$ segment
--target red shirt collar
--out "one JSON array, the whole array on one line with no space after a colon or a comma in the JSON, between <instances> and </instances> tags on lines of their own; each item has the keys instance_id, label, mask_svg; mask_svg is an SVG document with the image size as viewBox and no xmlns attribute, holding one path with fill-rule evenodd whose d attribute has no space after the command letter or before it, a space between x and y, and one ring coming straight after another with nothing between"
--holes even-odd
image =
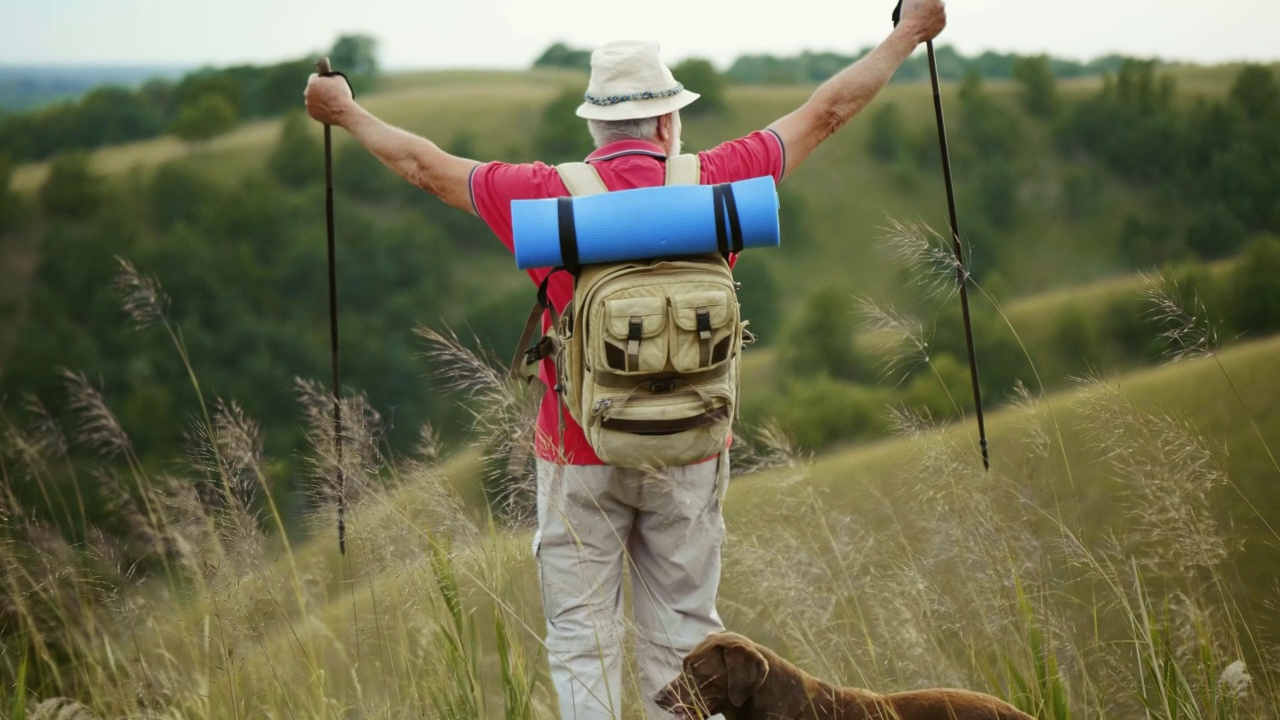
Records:
<instances>
[{"instance_id":1,"label":"red shirt collar","mask_svg":"<svg viewBox=\"0 0 1280 720\"><path fill-rule=\"evenodd\" d=\"M620 155L637 154L650 155L662 159L666 159L666 152L662 147L650 141L627 139L613 142L599 148L587 156L586 161L590 162L609 159Z\"/></svg>"}]
</instances>

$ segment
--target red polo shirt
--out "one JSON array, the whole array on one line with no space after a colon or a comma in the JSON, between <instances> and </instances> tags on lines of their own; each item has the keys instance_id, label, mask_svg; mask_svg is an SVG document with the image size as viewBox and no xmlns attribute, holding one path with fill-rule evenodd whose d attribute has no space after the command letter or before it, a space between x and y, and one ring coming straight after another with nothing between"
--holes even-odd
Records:
<instances>
[{"instance_id":1,"label":"red polo shirt","mask_svg":"<svg viewBox=\"0 0 1280 720\"><path fill-rule=\"evenodd\" d=\"M474 168L470 181L471 196L476 211L508 249L514 251L510 201L522 199L543 199L570 195L554 167L542 163L518 164L491 162ZM699 153L702 185L739 181L768 175L780 182L785 164L784 149L780 138L773 131L763 130ZM665 153L658 145L645 141L629 140L609 144L590 154L586 159L598 172L607 188L612 191L662 185L665 180ZM540 406L537 422L535 445L538 458L578 465L603 464L589 445L583 431L566 410L562 410L565 429L563 440L559 436L561 414L558 410L556 393L548 389ZM558 311L563 311L572 297L572 277L564 272L554 274L549 283L549 298ZM541 377L548 387L554 386L555 373L549 358L541 367ZM537 287L551 268L539 268L526 271ZM544 329L549 326L549 315L544 317Z\"/></svg>"}]
</instances>

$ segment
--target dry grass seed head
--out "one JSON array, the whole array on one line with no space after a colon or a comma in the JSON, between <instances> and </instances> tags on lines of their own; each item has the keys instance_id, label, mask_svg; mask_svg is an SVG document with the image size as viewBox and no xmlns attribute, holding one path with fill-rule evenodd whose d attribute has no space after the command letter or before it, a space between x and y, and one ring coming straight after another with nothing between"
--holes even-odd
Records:
<instances>
[{"instance_id":1,"label":"dry grass seed head","mask_svg":"<svg viewBox=\"0 0 1280 720\"><path fill-rule=\"evenodd\" d=\"M130 452L132 448L130 440L114 414L109 408L101 392L91 384L84 374L64 369L62 374L71 407L77 417L76 440L100 454L105 460Z\"/></svg>"},{"instance_id":2,"label":"dry grass seed head","mask_svg":"<svg viewBox=\"0 0 1280 720\"><path fill-rule=\"evenodd\" d=\"M1147 316L1161 329L1160 337L1168 344L1168 354L1175 361L1212 354L1217 349L1219 342L1216 328L1209 319L1207 310L1198 294L1193 291L1189 295L1174 277L1161 273L1154 276L1143 274L1142 278L1145 284L1144 296L1153 305Z\"/></svg>"},{"instance_id":3,"label":"dry grass seed head","mask_svg":"<svg viewBox=\"0 0 1280 720\"><path fill-rule=\"evenodd\" d=\"M487 485L493 492L491 503L505 521L516 524L528 524L533 519L536 476L534 464L534 427L540 396L510 376L497 361L483 352L472 351L463 344L452 329L439 330L419 325L414 332L425 341L427 348L423 356L433 367L432 375L442 381L447 391L456 393L467 400L465 406L471 415L476 445L483 450Z\"/></svg>"},{"instance_id":4,"label":"dry grass seed head","mask_svg":"<svg viewBox=\"0 0 1280 720\"><path fill-rule=\"evenodd\" d=\"M862 329L866 334L886 341L878 344L881 379L892 382L896 386L904 382L913 369L930 361L930 342L926 339L923 324L914 318L897 312L891 305L877 303L867 298L857 298L857 313L861 318Z\"/></svg>"},{"instance_id":5,"label":"dry grass seed head","mask_svg":"<svg viewBox=\"0 0 1280 720\"><path fill-rule=\"evenodd\" d=\"M949 299L958 293L960 274L965 271L958 261L950 239L941 235L923 222L903 222L890 217L888 227L884 228L884 241L898 266L915 272L916 282L923 288L929 297Z\"/></svg>"},{"instance_id":6,"label":"dry grass seed head","mask_svg":"<svg viewBox=\"0 0 1280 720\"><path fill-rule=\"evenodd\" d=\"M732 477L739 477L776 469L792 469L800 472L785 473L785 477L793 480L803 476L803 472L812 459L812 451L801 451L782 425L775 420L770 420L760 426L748 428L735 428L734 441L730 449L730 464Z\"/></svg>"},{"instance_id":7,"label":"dry grass seed head","mask_svg":"<svg viewBox=\"0 0 1280 720\"><path fill-rule=\"evenodd\" d=\"M1221 530L1211 510L1211 492L1230 481L1216 457L1222 450L1211 447L1207 439L1186 423L1167 416L1155 415L1139 410L1112 385L1098 384L1085 394L1081 406L1084 425L1126 497L1126 546L1150 569L1188 577L1197 569L1212 568L1225 560L1232 552L1234 543Z\"/></svg>"},{"instance_id":8,"label":"dry grass seed head","mask_svg":"<svg viewBox=\"0 0 1280 720\"><path fill-rule=\"evenodd\" d=\"M136 328L140 329L145 328L158 321L162 321L169 304L169 299L164 293L157 279L144 276L138 272L129 260L117 256L116 260L119 267L114 284L123 306Z\"/></svg>"},{"instance_id":9,"label":"dry grass seed head","mask_svg":"<svg viewBox=\"0 0 1280 720\"><path fill-rule=\"evenodd\" d=\"M384 459L380 450L383 434L383 424L380 416L361 394L341 398L341 487L339 483L338 449L335 444L334 399L331 391L317 382L299 378L295 380L295 389L306 418L306 434L311 451L307 458L317 482L312 493L324 504L334 504L341 500L346 503L356 502L361 494L374 488L373 479L384 469Z\"/></svg>"}]
</instances>

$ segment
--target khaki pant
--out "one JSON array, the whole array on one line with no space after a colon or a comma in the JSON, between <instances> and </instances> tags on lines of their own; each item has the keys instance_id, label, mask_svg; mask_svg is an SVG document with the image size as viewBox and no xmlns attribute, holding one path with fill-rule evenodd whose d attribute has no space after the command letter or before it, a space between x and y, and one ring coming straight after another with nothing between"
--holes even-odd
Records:
<instances>
[{"instance_id":1,"label":"khaki pant","mask_svg":"<svg viewBox=\"0 0 1280 720\"><path fill-rule=\"evenodd\" d=\"M610 720L621 716L623 647L628 627L623 608L623 576L630 574L639 691L648 719L670 718L652 703L656 692L679 673L681 658L709 633L724 629L715 607L720 575L721 548L725 534L720 502L727 482L727 456L717 460L654 472L600 466L571 466L538 461L537 505L539 528L534 540L547 625L547 645L552 682L558 695L561 720Z\"/></svg>"}]
</instances>

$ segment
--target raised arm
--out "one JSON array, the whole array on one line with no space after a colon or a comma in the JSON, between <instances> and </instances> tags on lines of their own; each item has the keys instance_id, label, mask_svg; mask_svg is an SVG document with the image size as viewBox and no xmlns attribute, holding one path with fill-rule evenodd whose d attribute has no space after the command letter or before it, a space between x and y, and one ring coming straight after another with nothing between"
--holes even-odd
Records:
<instances>
[{"instance_id":1,"label":"raised arm","mask_svg":"<svg viewBox=\"0 0 1280 720\"><path fill-rule=\"evenodd\" d=\"M785 177L801 164L816 147L842 127L859 112L883 89L899 66L907 59L919 44L932 39L945 28L946 18L943 0L904 0L900 22L879 46L822 84L804 105L769 126L782 139L786 154Z\"/></svg>"},{"instance_id":2,"label":"raised arm","mask_svg":"<svg viewBox=\"0 0 1280 720\"><path fill-rule=\"evenodd\" d=\"M305 94L306 107L311 117L326 124L342 127L383 163L410 182L436 195L448 205L475 214L468 184L471 170L480 163L447 153L431 141L385 123L356 103L344 78L311 75Z\"/></svg>"}]
</instances>

